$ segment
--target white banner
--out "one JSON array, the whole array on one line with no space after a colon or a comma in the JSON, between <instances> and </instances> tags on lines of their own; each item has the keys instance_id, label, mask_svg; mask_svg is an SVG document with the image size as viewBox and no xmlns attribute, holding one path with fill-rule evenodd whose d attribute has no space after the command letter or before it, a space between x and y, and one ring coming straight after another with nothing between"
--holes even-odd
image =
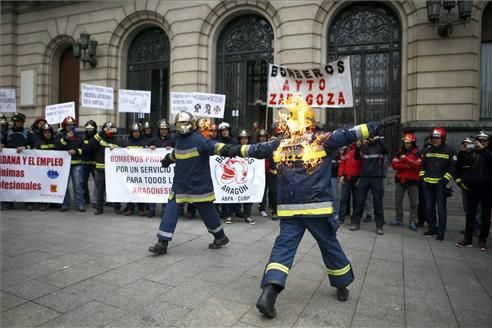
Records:
<instances>
[{"instance_id":1,"label":"white banner","mask_svg":"<svg viewBox=\"0 0 492 328\"><path fill-rule=\"evenodd\" d=\"M231 158L216 156L212 156L210 160L211 173L216 199L215 203L259 203L262 201L265 185L265 165L264 160L260 160L252 158Z\"/></svg>"},{"instance_id":2,"label":"white banner","mask_svg":"<svg viewBox=\"0 0 492 328\"><path fill-rule=\"evenodd\" d=\"M57 124L63 121L65 117L70 116L75 117L75 102L68 102L46 106L45 111L45 118L49 124Z\"/></svg>"},{"instance_id":3,"label":"white banner","mask_svg":"<svg viewBox=\"0 0 492 328\"><path fill-rule=\"evenodd\" d=\"M112 88L86 84L82 84L81 97L81 107L101 108L99 109L114 110L114 96Z\"/></svg>"},{"instance_id":4,"label":"white banner","mask_svg":"<svg viewBox=\"0 0 492 328\"><path fill-rule=\"evenodd\" d=\"M225 109L225 95L218 94L202 93L171 92L171 112L175 114L181 111L189 112L195 116L206 117L223 118Z\"/></svg>"},{"instance_id":5,"label":"white banner","mask_svg":"<svg viewBox=\"0 0 492 328\"><path fill-rule=\"evenodd\" d=\"M162 168L160 162L170 150L162 148L158 148L154 150L148 149L135 149L117 148L112 150L106 149L105 154L106 199L109 202L161 203L167 203L169 194L171 190L174 173L174 165L168 168Z\"/></svg>"},{"instance_id":6,"label":"white banner","mask_svg":"<svg viewBox=\"0 0 492 328\"><path fill-rule=\"evenodd\" d=\"M16 112L16 100L15 89L11 88L0 88L0 112Z\"/></svg>"},{"instance_id":7,"label":"white banner","mask_svg":"<svg viewBox=\"0 0 492 328\"><path fill-rule=\"evenodd\" d=\"M118 102L119 106L119 112L144 113L150 113L151 109L151 91L130 90L120 89L119 92L119 98Z\"/></svg>"},{"instance_id":8,"label":"white banner","mask_svg":"<svg viewBox=\"0 0 492 328\"><path fill-rule=\"evenodd\" d=\"M332 108L353 107L352 82L350 68L350 57L343 57L320 68L302 69L289 68L272 64L269 65L268 83L268 107L285 107L284 102L291 96L295 94L301 94L302 96L311 107L325 107Z\"/></svg>"},{"instance_id":9,"label":"white banner","mask_svg":"<svg viewBox=\"0 0 492 328\"><path fill-rule=\"evenodd\" d=\"M64 198L67 186L71 162L71 156L65 151L27 150L17 153L15 149L3 149L0 153L0 201L31 202L62 203Z\"/></svg>"}]
</instances>

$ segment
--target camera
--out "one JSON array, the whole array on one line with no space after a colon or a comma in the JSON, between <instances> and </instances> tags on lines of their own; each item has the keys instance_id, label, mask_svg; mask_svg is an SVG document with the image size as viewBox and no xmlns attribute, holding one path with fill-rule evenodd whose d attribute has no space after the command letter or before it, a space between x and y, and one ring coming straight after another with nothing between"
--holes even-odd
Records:
<instances>
[{"instance_id":1,"label":"camera","mask_svg":"<svg viewBox=\"0 0 492 328\"><path fill-rule=\"evenodd\" d=\"M476 146L472 143L467 143L465 146L466 149L474 149L475 147Z\"/></svg>"}]
</instances>

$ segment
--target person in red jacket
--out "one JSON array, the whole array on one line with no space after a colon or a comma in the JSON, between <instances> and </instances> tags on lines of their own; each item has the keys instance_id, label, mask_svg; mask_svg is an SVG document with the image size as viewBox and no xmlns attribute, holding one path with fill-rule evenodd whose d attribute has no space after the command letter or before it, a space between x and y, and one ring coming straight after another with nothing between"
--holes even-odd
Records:
<instances>
[{"instance_id":1,"label":"person in red jacket","mask_svg":"<svg viewBox=\"0 0 492 328\"><path fill-rule=\"evenodd\" d=\"M355 156L360 150L361 141L358 141L342 150L340 158L340 162L338 170L338 174L341 185L341 191L338 217L341 225L345 223L345 215L350 198L352 198L352 212L353 214L357 203L356 195L357 193L357 184L360 174L361 167L360 156Z\"/></svg>"},{"instance_id":2,"label":"person in red jacket","mask_svg":"<svg viewBox=\"0 0 492 328\"><path fill-rule=\"evenodd\" d=\"M413 133L407 132L402 139L402 147L392 160L392 166L396 173L395 177L396 189L395 203L396 207L396 220L390 223L390 225L397 226L403 226L403 199L406 191L408 193L410 204L410 224L409 226L411 230L416 231L417 229L416 221L417 215L418 191L418 184L420 180L419 172L421 167L421 159L418 154L419 150L416 144L416 138Z\"/></svg>"}]
</instances>

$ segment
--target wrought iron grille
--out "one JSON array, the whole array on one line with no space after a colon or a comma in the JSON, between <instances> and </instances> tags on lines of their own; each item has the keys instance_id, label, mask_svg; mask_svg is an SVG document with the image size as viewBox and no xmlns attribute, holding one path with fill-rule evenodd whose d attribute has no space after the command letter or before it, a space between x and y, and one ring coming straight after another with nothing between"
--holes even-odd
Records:
<instances>
[{"instance_id":1,"label":"wrought iron grille","mask_svg":"<svg viewBox=\"0 0 492 328\"><path fill-rule=\"evenodd\" d=\"M168 117L169 69L170 48L167 36L163 30L157 27L151 27L137 34L129 47L127 65L127 88L135 90L146 90L151 91L151 114L127 114L127 122L142 121L150 120L154 125L159 119Z\"/></svg>"},{"instance_id":2,"label":"wrought iron grille","mask_svg":"<svg viewBox=\"0 0 492 328\"><path fill-rule=\"evenodd\" d=\"M235 19L228 24L220 34L217 45L216 92L226 94L226 109L224 119L234 127L251 129L253 122L259 122L264 123L266 107L268 64L273 62L273 45L274 39L273 30L268 20L256 15L244 15Z\"/></svg>"},{"instance_id":3,"label":"wrought iron grille","mask_svg":"<svg viewBox=\"0 0 492 328\"><path fill-rule=\"evenodd\" d=\"M353 84L354 102L354 108L349 109L329 110L327 124L330 129L362 122L378 120L389 115L400 114L401 108L401 30L399 20L393 11L384 4L372 3L360 3L349 6L339 13L329 28L328 38L328 62L340 57L349 55L351 59L351 71ZM392 128L385 131L385 141L394 152L399 146L399 136L401 132L399 128Z\"/></svg>"}]
</instances>

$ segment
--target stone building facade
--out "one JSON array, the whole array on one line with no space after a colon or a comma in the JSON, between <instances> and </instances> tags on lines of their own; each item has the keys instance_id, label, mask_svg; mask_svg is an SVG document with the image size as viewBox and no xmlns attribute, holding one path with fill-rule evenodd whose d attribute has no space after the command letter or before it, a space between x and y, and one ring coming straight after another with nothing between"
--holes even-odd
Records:
<instances>
[{"instance_id":1,"label":"stone building facade","mask_svg":"<svg viewBox=\"0 0 492 328\"><path fill-rule=\"evenodd\" d=\"M290 0L167 0L126 0L122 1L56 1L1 2L1 68L0 87L15 87L17 92L17 108L31 118L42 116L46 105L73 100L78 102L81 82L112 87L115 91L115 112L79 107L76 114L81 123L94 118L99 124L108 119L115 120L124 128L133 117L118 112L117 90L121 88L152 90L152 119L169 116L169 91L191 91L225 93L227 97L226 119L238 127L249 127L253 121L264 121L268 110L270 119L273 111L266 108L266 71L269 62L299 68L319 66L338 56L347 54L351 56L357 121L377 119L390 114L401 114L403 127L424 131L435 125L442 125L465 134L492 127L492 5L485 1L474 1L471 18L467 24L455 25L450 36L442 38L428 22L426 2L405 0L392 1ZM72 45L85 30L97 41L97 67L82 63L73 58ZM354 110L320 110L316 111L318 121L330 127L353 123ZM456 7L451 15L457 16Z\"/></svg>"}]
</instances>

